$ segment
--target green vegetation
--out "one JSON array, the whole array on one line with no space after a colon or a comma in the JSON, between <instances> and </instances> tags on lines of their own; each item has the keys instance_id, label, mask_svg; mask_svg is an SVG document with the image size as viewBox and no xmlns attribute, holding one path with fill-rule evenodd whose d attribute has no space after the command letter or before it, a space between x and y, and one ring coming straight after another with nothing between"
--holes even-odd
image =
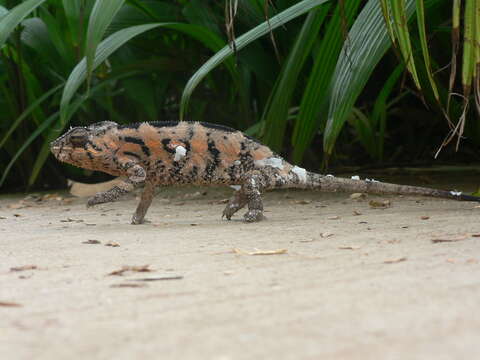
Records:
<instances>
[{"instance_id":1,"label":"green vegetation","mask_svg":"<svg viewBox=\"0 0 480 360\"><path fill-rule=\"evenodd\" d=\"M85 171L58 164L49 154L49 143L71 126L84 125L108 119L121 123L182 119L216 122L247 131L293 161L318 169L329 161L337 164L376 163L430 158L440 146L467 136L469 144L480 145L480 0L277 0L208 1L200 0L25 0L0 0L0 186L17 189L34 186L57 186L63 174L74 177L91 175Z\"/></svg>"}]
</instances>

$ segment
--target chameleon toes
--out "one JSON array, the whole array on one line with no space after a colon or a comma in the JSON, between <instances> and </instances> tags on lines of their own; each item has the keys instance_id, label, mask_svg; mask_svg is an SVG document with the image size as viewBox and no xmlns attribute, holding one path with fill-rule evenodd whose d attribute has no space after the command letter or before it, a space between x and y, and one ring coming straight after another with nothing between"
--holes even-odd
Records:
<instances>
[{"instance_id":1,"label":"chameleon toes","mask_svg":"<svg viewBox=\"0 0 480 360\"><path fill-rule=\"evenodd\" d=\"M244 221L248 223L254 222L258 222L266 219L264 215L263 216L263 211L259 210L249 210L248 212L244 214Z\"/></svg>"}]
</instances>

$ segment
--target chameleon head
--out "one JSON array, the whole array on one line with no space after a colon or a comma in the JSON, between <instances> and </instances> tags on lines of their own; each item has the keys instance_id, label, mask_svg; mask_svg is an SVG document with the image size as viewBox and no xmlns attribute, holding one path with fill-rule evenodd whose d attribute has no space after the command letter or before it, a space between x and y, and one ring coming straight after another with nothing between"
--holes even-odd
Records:
<instances>
[{"instance_id":1,"label":"chameleon head","mask_svg":"<svg viewBox=\"0 0 480 360\"><path fill-rule=\"evenodd\" d=\"M111 157L109 149L104 145L110 143L104 138L111 129L117 127L117 123L106 121L90 125L87 127L76 127L72 128L63 135L51 142L50 149L53 154L58 160L83 168L95 170L97 164L104 164L106 159Z\"/></svg>"}]
</instances>

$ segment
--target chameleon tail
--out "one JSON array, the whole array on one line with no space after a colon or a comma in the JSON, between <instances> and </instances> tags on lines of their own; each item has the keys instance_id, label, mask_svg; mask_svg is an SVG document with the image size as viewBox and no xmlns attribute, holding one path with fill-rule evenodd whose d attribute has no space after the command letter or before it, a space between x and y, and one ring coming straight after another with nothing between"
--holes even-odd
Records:
<instances>
[{"instance_id":1,"label":"chameleon tail","mask_svg":"<svg viewBox=\"0 0 480 360\"><path fill-rule=\"evenodd\" d=\"M360 177L352 177L351 179L343 178L338 178L331 175L322 175L310 172L306 172L306 180L297 187L310 188L315 188L325 192L353 192L378 194L418 195L439 198L452 199L462 201L475 201L480 202L480 197L464 194L462 192L441 190L414 186L393 184L381 182L371 179L360 180Z\"/></svg>"}]
</instances>

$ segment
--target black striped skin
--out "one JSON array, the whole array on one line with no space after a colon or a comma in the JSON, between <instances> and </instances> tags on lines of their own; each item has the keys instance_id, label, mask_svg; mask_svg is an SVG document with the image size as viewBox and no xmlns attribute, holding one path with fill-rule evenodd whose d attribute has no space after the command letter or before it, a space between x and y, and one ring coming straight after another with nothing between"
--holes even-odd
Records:
<instances>
[{"instance_id":1,"label":"black striped skin","mask_svg":"<svg viewBox=\"0 0 480 360\"><path fill-rule=\"evenodd\" d=\"M190 122L158 122L121 125L107 121L84 127L77 127L70 130L51 144L51 150L59 160L83 168L101 171L117 176L127 176L126 181L106 192L97 194L87 202L89 206L115 200L121 195L130 191L136 186L141 184L145 185L141 201L132 219L133 224L142 223L146 212L152 200L155 186L177 184L222 185L239 185L240 189L235 194L225 208L223 215L228 219L237 211L248 204L248 210L244 217L245 221L251 222L263 219L263 207L260 195L265 190L283 187L317 188L323 191L345 191L389 194L420 195L478 202L480 198L455 192L369 181L345 179L311 173L297 166L293 166L274 153L267 147L239 131L217 124Z\"/></svg>"}]
</instances>

